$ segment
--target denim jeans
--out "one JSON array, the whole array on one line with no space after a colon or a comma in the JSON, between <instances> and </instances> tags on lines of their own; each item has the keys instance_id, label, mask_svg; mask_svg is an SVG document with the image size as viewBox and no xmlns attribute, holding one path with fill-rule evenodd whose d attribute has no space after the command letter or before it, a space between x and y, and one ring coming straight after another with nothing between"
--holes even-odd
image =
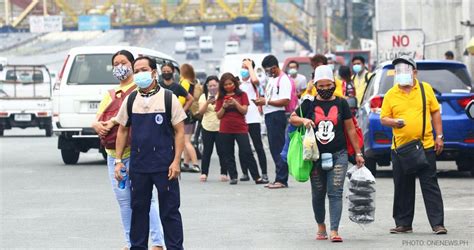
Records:
<instances>
[{"instance_id":1,"label":"denim jeans","mask_svg":"<svg viewBox=\"0 0 474 250\"><path fill-rule=\"evenodd\" d=\"M345 149L332 154L334 167L330 171L322 170L321 163L321 159L314 163L314 167L311 173L311 179L312 201L314 215L318 224L323 224L325 221L325 198L327 193L329 201L330 225L330 230L338 230L340 220L342 212L342 207L343 189L345 177L348 165L348 158L347 151Z\"/></svg>"},{"instance_id":2,"label":"denim jeans","mask_svg":"<svg viewBox=\"0 0 474 250\"><path fill-rule=\"evenodd\" d=\"M125 189L118 189L118 181L115 179L114 174L115 165L114 163L115 159L109 155L107 158L108 171L113 191L114 191L116 199L119 204L123 228L124 229L125 239L129 248L131 247L130 240L130 235L131 217L132 211L131 206L130 177L127 181ZM164 241L163 232L159 215L158 204L157 199L155 191L152 197L150 211L150 231L152 243L153 246L165 246ZM130 158L122 159L126 167L129 168Z\"/></svg>"},{"instance_id":3,"label":"denim jeans","mask_svg":"<svg viewBox=\"0 0 474 250\"><path fill-rule=\"evenodd\" d=\"M285 143L285 136L287 124L287 118L284 111L277 111L265 115L265 123L267 130L267 137L269 145L272 158L275 164L275 171L276 173L275 182L279 182L287 186L288 180L288 166L286 162L285 163L280 155L282 151Z\"/></svg>"}]
</instances>

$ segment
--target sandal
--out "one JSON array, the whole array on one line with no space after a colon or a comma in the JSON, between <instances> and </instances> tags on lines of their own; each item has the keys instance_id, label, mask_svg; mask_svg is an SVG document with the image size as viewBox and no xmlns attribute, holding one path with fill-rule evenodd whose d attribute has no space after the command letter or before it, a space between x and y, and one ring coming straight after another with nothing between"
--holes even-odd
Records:
<instances>
[{"instance_id":1,"label":"sandal","mask_svg":"<svg viewBox=\"0 0 474 250\"><path fill-rule=\"evenodd\" d=\"M341 236L337 235L333 236L330 237L331 242L335 243L338 242L343 242L343 240Z\"/></svg>"},{"instance_id":2,"label":"sandal","mask_svg":"<svg viewBox=\"0 0 474 250\"><path fill-rule=\"evenodd\" d=\"M318 232L316 236L316 240L327 240L328 238L327 232Z\"/></svg>"},{"instance_id":3,"label":"sandal","mask_svg":"<svg viewBox=\"0 0 474 250\"><path fill-rule=\"evenodd\" d=\"M284 184L279 182L275 182L273 183L268 185L269 190L270 189L275 189L286 188L288 187Z\"/></svg>"},{"instance_id":4,"label":"sandal","mask_svg":"<svg viewBox=\"0 0 474 250\"><path fill-rule=\"evenodd\" d=\"M203 174L200 176L200 181L202 182L206 182L207 180L207 175Z\"/></svg>"},{"instance_id":5,"label":"sandal","mask_svg":"<svg viewBox=\"0 0 474 250\"><path fill-rule=\"evenodd\" d=\"M229 181L229 177L228 179L227 175L222 175L221 174L220 179L221 182L225 182Z\"/></svg>"}]
</instances>

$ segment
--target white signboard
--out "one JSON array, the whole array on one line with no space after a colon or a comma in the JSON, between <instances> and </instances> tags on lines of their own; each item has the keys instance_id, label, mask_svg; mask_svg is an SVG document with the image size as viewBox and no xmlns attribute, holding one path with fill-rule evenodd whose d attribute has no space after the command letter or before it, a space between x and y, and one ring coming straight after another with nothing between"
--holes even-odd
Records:
<instances>
[{"instance_id":1,"label":"white signboard","mask_svg":"<svg viewBox=\"0 0 474 250\"><path fill-rule=\"evenodd\" d=\"M377 31L376 40L377 38L377 58L379 63L386 61L391 61L394 59L403 55L407 55L415 59L423 59L424 55L424 32L420 29L412 29L410 30L391 30Z\"/></svg>"},{"instance_id":2,"label":"white signboard","mask_svg":"<svg viewBox=\"0 0 474 250\"><path fill-rule=\"evenodd\" d=\"M31 33L43 33L61 31L63 30L63 27L62 16L30 16L29 18L30 30Z\"/></svg>"}]
</instances>

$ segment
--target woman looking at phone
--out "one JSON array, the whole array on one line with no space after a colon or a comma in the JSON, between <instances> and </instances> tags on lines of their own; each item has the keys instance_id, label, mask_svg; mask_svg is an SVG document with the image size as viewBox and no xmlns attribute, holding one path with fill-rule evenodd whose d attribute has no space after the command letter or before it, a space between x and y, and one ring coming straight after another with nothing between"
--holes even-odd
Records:
<instances>
[{"instance_id":1,"label":"woman looking at phone","mask_svg":"<svg viewBox=\"0 0 474 250\"><path fill-rule=\"evenodd\" d=\"M201 182L207 181L211 156L213 152L214 144L215 144L221 168L221 175L220 180L224 182L229 180L227 176L227 170L223 164L224 162L222 157L221 146L219 142L219 129L220 123L215 110L215 105L219 88L219 80L217 76L208 76L204 85L204 95L201 95L199 102L199 113L203 115L202 122L201 120L202 128L203 152L201 163L201 174L200 178Z\"/></svg>"}]
</instances>

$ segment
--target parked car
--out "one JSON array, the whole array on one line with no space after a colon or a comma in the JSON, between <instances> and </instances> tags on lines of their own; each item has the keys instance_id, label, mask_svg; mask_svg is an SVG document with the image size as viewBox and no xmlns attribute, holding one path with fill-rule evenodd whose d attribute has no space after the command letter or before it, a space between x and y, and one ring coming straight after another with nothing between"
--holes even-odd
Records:
<instances>
[{"instance_id":1,"label":"parked car","mask_svg":"<svg viewBox=\"0 0 474 250\"><path fill-rule=\"evenodd\" d=\"M199 49L195 46L189 46L186 51L186 59L189 60L199 60L200 56L199 53Z\"/></svg>"},{"instance_id":2,"label":"parked car","mask_svg":"<svg viewBox=\"0 0 474 250\"><path fill-rule=\"evenodd\" d=\"M417 79L431 84L441 107L444 141L444 152L436 158L442 161L455 161L459 171L470 171L474 175L474 134L474 120L469 120L464 110L467 105L474 97L471 79L464 64L453 61L417 61ZM359 124L363 131L366 161L366 165L374 174L377 166L390 166L390 149L392 141L392 129L381 125L380 120L380 111L385 93L393 86L394 68L390 61L380 65L375 71L369 82L357 115Z\"/></svg>"},{"instance_id":3,"label":"parked car","mask_svg":"<svg viewBox=\"0 0 474 250\"><path fill-rule=\"evenodd\" d=\"M177 54L181 54L186 53L186 43L183 41L179 41L175 43L175 47L174 52Z\"/></svg>"},{"instance_id":4,"label":"parked car","mask_svg":"<svg viewBox=\"0 0 474 250\"><path fill-rule=\"evenodd\" d=\"M213 51L213 40L212 36L201 36L199 42L199 46L200 50L202 53L211 52Z\"/></svg>"},{"instance_id":5,"label":"parked car","mask_svg":"<svg viewBox=\"0 0 474 250\"><path fill-rule=\"evenodd\" d=\"M31 127L37 127L45 130L46 137L52 136L52 105L51 90L52 78L46 65L5 65L0 72L0 102L0 136L4 136L4 130L10 129L14 127L25 129Z\"/></svg>"},{"instance_id":6,"label":"parked car","mask_svg":"<svg viewBox=\"0 0 474 250\"><path fill-rule=\"evenodd\" d=\"M196 40L198 38L197 31L195 27L185 27L183 31L183 36L185 40Z\"/></svg>"},{"instance_id":7,"label":"parked car","mask_svg":"<svg viewBox=\"0 0 474 250\"><path fill-rule=\"evenodd\" d=\"M247 30L247 26L244 24L236 24L238 25L234 25L233 32L235 34L241 38L244 39L246 39Z\"/></svg>"},{"instance_id":8,"label":"parked car","mask_svg":"<svg viewBox=\"0 0 474 250\"><path fill-rule=\"evenodd\" d=\"M225 44L225 55L238 54L239 52L239 43L235 41L227 41Z\"/></svg>"},{"instance_id":9,"label":"parked car","mask_svg":"<svg viewBox=\"0 0 474 250\"><path fill-rule=\"evenodd\" d=\"M105 151L101 147L99 137L90 126L96 117L96 113L100 102L109 89L113 88L119 84L118 80L113 77L112 70L113 68L111 60L112 56L118 51L124 49L129 51L136 57L143 55L154 58L157 62L158 69L165 62L170 62L177 67L179 66L173 58L163 53L157 51L144 48L127 46L93 46L73 48L69 51L54 87L54 100L53 111L55 116L54 120L56 127L53 131L58 134L58 147L61 151L62 160L66 164L76 164L79 158L80 152L87 152L93 148L97 148L105 157Z\"/></svg>"}]
</instances>

